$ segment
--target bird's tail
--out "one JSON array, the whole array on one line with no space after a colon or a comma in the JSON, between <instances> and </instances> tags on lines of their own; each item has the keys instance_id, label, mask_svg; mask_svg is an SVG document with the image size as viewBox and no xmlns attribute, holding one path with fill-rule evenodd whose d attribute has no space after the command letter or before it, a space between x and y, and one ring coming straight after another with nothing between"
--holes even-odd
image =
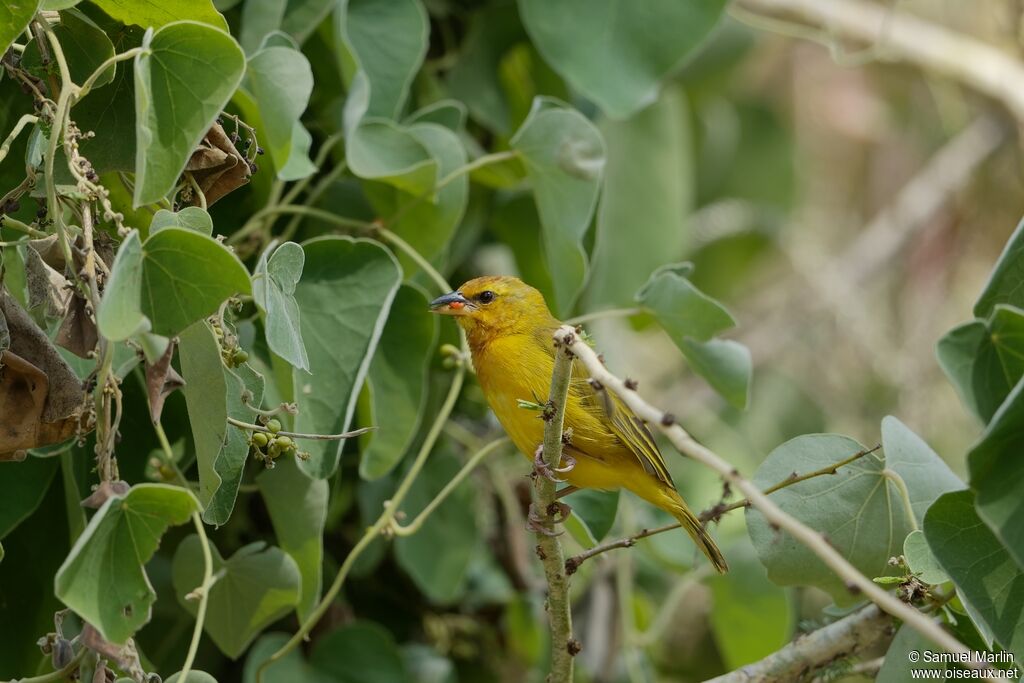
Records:
<instances>
[{"instance_id":1,"label":"bird's tail","mask_svg":"<svg viewBox=\"0 0 1024 683\"><path fill-rule=\"evenodd\" d=\"M681 497L676 491L666 487L662 491L662 502L660 506L674 516L689 535L697 547L703 552L714 567L720 573L728 572L728 565L723 555L715 542L699 520L691 511Z\"/></svg>"}]
</instances>

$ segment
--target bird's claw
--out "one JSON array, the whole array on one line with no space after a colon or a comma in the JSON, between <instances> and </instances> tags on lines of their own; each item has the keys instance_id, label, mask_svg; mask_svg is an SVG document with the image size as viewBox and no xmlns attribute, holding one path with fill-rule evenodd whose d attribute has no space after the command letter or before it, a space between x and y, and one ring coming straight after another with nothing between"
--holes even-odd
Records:
<instances>
[{"instance_id":1,"label":"bird's claw","mask_svg":"<svg viewBox=\"0 0 1024 683\"><path fill-rule=\"evenodd\" d=\"M545 519L538 513L534 504L531 503L527 517L527 529L539 534L550 537L561 535L561 533L547 526Z\"/></svg>"},{"instance_id":2,"label":"bird's claw","mask_svg":"<svg viewBox=\"0 0 1024 683\"><path fill-rule=\"evenodd\" d=\"M558 477L556 473L566 473L572 470L576 464L576 459L564 452L562 456L563 467L551 467L544 458L543 445L536 448L533 462L534 466L534 472L555 483L563 483L566 481Z\"/></svg>"}]
</instances>

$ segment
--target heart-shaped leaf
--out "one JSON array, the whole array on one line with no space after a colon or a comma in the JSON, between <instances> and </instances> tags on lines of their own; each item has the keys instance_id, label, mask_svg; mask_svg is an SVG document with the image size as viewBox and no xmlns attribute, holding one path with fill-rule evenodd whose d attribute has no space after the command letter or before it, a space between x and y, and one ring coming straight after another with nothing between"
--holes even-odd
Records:
<instances>
[{"instance_id":1,"label":"heart-shaped leaf","mask_svg":"<svg viewBox=\"0 0 1024 683\"><path fill-rule=\"evenodd\" d=\"M195 322L215 312L224 301L235 294L248 294L251 290L251 282L247 271L235 255L218 241L190 229L176 228L164 228L152 235L142 244L143 262L141 284L141 310L152 322L152 331L157 334L173 336Z\"/></svg>"},{"instance_id":2,"label":"heart-shaped leaf","mask_svg":"<svg viewBox=\"0 0 1024 683\"><path fill-rule=\"evenodd\" d=\"M132 0L95 0L95 4L111 17L129 25L133 24L144 27L160 28L173 22L188 20L204 23L228 31L227 20L215 9L213 0L163 0L159 3L151 2L136 2Z\"/></svg>"},{"instance_id":3,"label":"heart-shaped leaf","mask_svg":"<svg viewBox=\"0 0 1024 683\"><path fill-rule=\"evenodd\" d=\"M138 231L133 229L120 245L111 270L111 274L100 303L97 317L98 329L103 336L112 341L123 341L137 334L149 331L151 324L149 319L142 311L141 297L143 277L143 253Z\"/></svg>"},{"instance_id":4,"label":"heart-shaped leaf","mask_svg":"<svg viewBox=\"0 0 1024 683\"><path fill-rule=\"evenodd\" d=\"M230 35L209 25L190 21L168 23L157 31L146 31L142 45L145 50L135 58L136 153L134 207L160 200L172 190L193 151L205 135L239 84L245 69L244 53Z\"/></svg>"},{"instance_id":5,"label":"heart-shaped leaf","mask_svg":"<svg viewBox=\"0 0 1024 683\"><path fill-rule=\"evenodd\" d=\"M294 559L302 578L300 599L296 607L300 619L305 619L316 605L320 597L323 568L323 537L329 498L329 487L327 481L322 479L312 479L301 472L293 459L278 460L277 467L265 471L257 477L257 484L266 506L280 547Z\"/></svg>"},{"instance_id":6,"label":"heart-shaped leaf","mask_svg":"<svg viewBox=\"0 0 1024 683\"><path fill-rule=\"evenodd\" d=\"M280 549L260 541L242 547L228 560L223 559L216 547L210 544L214 573L220 576L210 589L204 629L221 651L233 660L239 657L262 630L294 608L299 601L301 577L294 560ZM172 566L172 579L179 602L189 613L195 614L199 600L186 597L202 584L204 572L203 550L199 536L191 535L182 541L175 553Z\"/></svg>"},{"instance_id":7,"label":"heart-shaped leaf","mask_svg":"<svg viewBox=\"0 0 1024 683\"><path fill-rule=\"evenodd\" d=\"M174 212L163 209L158 210L154 215L149 227L150 235L169 227L178 227L192 230L211 237L214 229L212 219L208 212L199 207L190 206Z\"/></svg>"},{"instance_id":8,"label":"heart-shaped leaf","mask_svg":"<svg viewBox=\"0 0 1024 683\"><path fill-rule=\"evenodd\" d=\"M256 266L253 281L253 290L255 302L266 315L264 323L265 336L270 349L293 366L305 370L309 370L309 362L301 334L300 312L294 296L296 287L301 278L305 257L302 247L292 242L287 242L274 249L270 256L270 248L264 252Z\"/></svg>"},{"instance_id":9,"label":"heart-shaped leaf","mask_svg":"<svg viewBox=\"0 0 1024 683\"><path fill-rule=\"evenodd\" d=\"M568 314L586 278L587 262L582 240L590 224L600 186L605 158L604 144L596 127L578 112L555 100L537 97L528 117L511 141L512 148L519 152L531 183L541 220L545 259L554 284L556 316Z\"/></svg>"},{"instance_id":10,"label":"heart-shaped leaf","mask_svg":"<svg viewBox=\"0 0 1024 683\"><path fill-rule=\"evenodd\" d=\"M0 6L0 54L5 53L11 45L28 26L40 6L40 0L8 0Z\"/></svg>"},{"instance_id":11,"label":"heart-shaped leaf","mask_svg":"<svg viewBox=\"0 0 1024 683\"><path fill-rule=\"evenodd\" d=\"M691 2L659 0L640 3L627 0L564 0L557 2L542 0L519 0L520 13L526 30L546 61L579 91L594 101L612 118L624 118L657 99L660 81L675 68L698 46L718 20L725 4L725 0L699 0Z\"/></svg>"},{"instance_id":12,"label":"heart-shaped leaf","mask_svg":"<svg viewBox=\"0 0 1024 683\"><path fill-rule=\"evenodd\" d=\"M1009 239L990 276L989 280L974 307L974 314L979 318L986 318L992 314L998 304L1008 304L1024 310L1024 220L1022 220Z\"/></svg>"},{"instance_id":13,"label":"heart-shaped leaf","mask_svg":"<svg viewBox=\"0 0 1024 683\"><path fill-rule=\"evenodd\" d=\"M412 444L419 428L427 397L427 374L437 341L439 324L436 317L428 312L428 296L418 287L404 284L397 293L367 375L370 403L366 422L379 428L367 435L360 462L360 475L367 480L377 479L391 471Z\"/></svg>"},{"instance_id":14,"label":"heart-shaped leaf","mask_svg":"<svg viewBox=\"0 0 1024 683\"><path fill-rule=\"evenodd\" d=\"M300 121L313 89L313 74L308 59L299 51L290 47L272 46L261 49L248 60L246 87L250 90L259 108L268 144L268 149L279 179L286 181L304 178L317 170L308 156L312 137Z\"/></svg>"},{"instance_id":15,"label":"heart-shaped leaf","mask_svg":"<svg viewBox=\"0 0 1024 683\"><path fill-rule=\"evenodd\" d=\"M325 237L304 242L305 262L302 276L294 292L301 315L301 334L308 352L309 372L299 369L293 371L294 396L301 409L295 420L295 431L308 433L333 434L347 430L357 404L357 399L392 302L401 280L401 271L396 260L388 251L374 241L341 237ZM306 446L311 458L300 462L300 466L306 474L318 478L330 476L337 466L341 445L332 441L309 441Z\"/></svg>"},{"instance_id":16,"label":"heart-shaped leaf","mask_svg":"<svg viewBox=\"0 0 1024 683\"><path fill-rule=\"evenodd\" d=\"M100 632L104 639L121 645L149 620L151 605L157 598L143 568L156 550L167 526L184 524L198 507L195 497L186 489L162 484L140 484L133 487L125 496L111 496L92 518L57 573L54 587L57 597Z\"/></svg>"},{"instance_id":17,"label":"heart-shaped leaf","mask_svg":"<svg viewBox=\"0 0 1024 683\"><path fill-rule=\"evenodd\" d=\"M645 309L650 311L686 357L692 368L735 407L744 408L748 403L752 368L750 353L745 346L730 340L713 339L714 335L734 326L735 322L730 313L719 303L696 288L686 277L691 268L688 264L675 264L658 268L635 297Z\"/></svg>"},{"instance_id":18,"label":"heart-shaped leaf","mask_svg":"<svg viewBox=\"0 0 1024 683\"><path fill-rule=\"evenodd\" d=\"M1003 648L1013 653L1019 662L1024 655L1024 573L997 538L979 517L975 509L973 495L969 490L944 494L930 507L924 519L924 533L929 546L940 566L952 578L982 629L989 631Z\"/></svg>"},{"instance_id":19,"label":"heart-shaped leaf","mask_svg":"<svg viewBox=\"0 0 1024 683\"><path fill-rule=\"evenodd\" d=\"M891 573L887 559L901 553L904 539L911 530L896 487L883 473L886 461L875 454L869 454L837 470L835 475L812 478L771 493L772 500L789 514L828 537L831 545L864 574L874 577ZM774 530L757 510L748 508L746 515L749 533L759 557L767 569L769 578L778 585L812 585L827 591L839 605L850 605L861 598L849 592L843 581L813 553L787 533ZM775 448L756 471L753 481L761 490L785 480L795 472L802 474L840 462L864 449L859 443L840 434L801 435Z\"/></svg>"}]
</instances>

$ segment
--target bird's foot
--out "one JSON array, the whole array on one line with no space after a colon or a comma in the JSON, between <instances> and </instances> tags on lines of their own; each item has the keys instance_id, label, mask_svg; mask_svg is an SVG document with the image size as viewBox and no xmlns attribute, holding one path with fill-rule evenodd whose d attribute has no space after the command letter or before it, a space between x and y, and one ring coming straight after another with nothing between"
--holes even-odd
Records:
<instances>
[{"instance_id":1,"label":"bird's foot","mask_svg":"<svg viewBox=\"0 0 1024 683\"><path fill-rule=\"evenodd\" d=\"M556 531L547 525L547 521L537 510L535 505L531 502L527 517L527 530L546 536L553 537L561 535L562 532Z\"/></svg>"},{"instance_id":2,"label":"bird's foot","mask_svg":"<svg viewBox=\"0 0 1024 683\"><path fill-rule=\"evenodd\" d=\"M572 470L576 464L576 459L567 453L562 453L562 467L552 467L544 460L543 445L536 448L533 462L534 466L534 473L556 483L563 483L566 481L558 477L556 473L563 474Z\"/></svg>"}]
</instances>

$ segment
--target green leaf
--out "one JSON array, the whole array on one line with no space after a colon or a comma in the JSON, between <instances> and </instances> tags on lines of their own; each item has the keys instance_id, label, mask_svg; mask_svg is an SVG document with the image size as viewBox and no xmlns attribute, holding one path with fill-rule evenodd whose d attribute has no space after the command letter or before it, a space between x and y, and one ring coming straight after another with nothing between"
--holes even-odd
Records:
<instances>
[{"instance_id":1,"label":"green leaf","mask_svg":"<svg viewBox=\"0 0 1024 683\"><path fill-rule=\"evenodd\" d=\"M239 42L246 54L252 54L261 48L264 41L268 35L278 30L289 0L246 0L241 9L241 26L238 36Z\"/></svg>"},{"instance_id":2,"label":"green leaf","mask_svg":"<svg viewBox=\"0 0 1024 683\"><path fill-rule=\"evenodd\" d=\"M256 413L242 401L243 392L249 392L251 405L260 405L264 390L264 377L245 364L231 371L222 362L219 343L210 326L203 320L189 327L180 334L178 351L182 375L186 383L183 388L196 455L199 481L198 497L203 508L203 520L210 524L219 525L226 523L233 509L249 451L248 435L245 431L228 425L227 417L251 423Z\"/></svg>"},{"instance_id":3,"label":"green leaf","mask_svg":"<svg viewBox=\"0 0 1024 683\"><path fill-rule=\"evenodd\" d=\"M280 547L294 559L301 575L301 596L296 608L300 619L307 618L319 599L322 585L323 561L323 539L329 496L329 487L326 480L309 478L299 470L292 457L277 461L277 466L260 474L256 480L265 503Z\"/></svg>"},{"instance_id":4,"label":"green leaf","mask_svg":"<svg viewBox=\"0 0 1024 683\"><path fill-rule=\"evenodd\" d=\"M401 271L394 257L380 245L370 240L341 237L325 237L304 242L305 267L294 294L301 313L301 332L309 357L309 372L297 369L293 371L294 396L301 409L295 420L295 431L308 433L333 434L346 431L356 407L357 399L386 319L387 313L401 280ZM312 441L307 447L311 459L299 463L306 475L324 479L336 469L342 443L330 441Z\"/></svg>"},{"instance_id":5,"label":"green leaf","mask_svg":"<svg viewBox=\"0 0 1024 683\"><path fill-rule=\"evenodd\" d=\"M688 217L693 207L693 187L692 154L686 97L680 87L664 90L657 102L624 121L603 120L599 126L609 152L598 213L591 281L587 294L588 307L631 306L634 294L657 267L680 259L688 240Z\"/></svg>"},{"instance_id":6,"label":"green leaf","mask_svg":"<svg viewBox=\"0 0 1024 683\"><path fill-rule=\"evenodd\" d=\"M410 643L402 646L402 655L406 670L410 672L411 683L458 683L458 679L454 661L438 653L432 646Z\"/></svg>"},{"instance_id":7,"label":"green leaf","mask_svg":"<svg viewBox=\"0 0 1024 683\"><path fill-rule=\"evenodd\" d=\"M253 286L254 301L266 315L264 323L265 335L269 349L296 368L309 370L309 362L301 334L300 313L294 294L302 274L305 257L302 247L292 242L286 242L273 250L269 248L263 253L254 271Z\"/></svg>"},{"instance_id":8,"label":"green leaf","mask_svg":"<svg viewBox=\"0 0 1024 683\"><path fill-rule=\"evenodd\" d=\"M182 683L218 683L216 679L213 676L206 672L199 670L191 669L188 675L187 682ZM166 679L166 683L178 683L181 673L180 671L173 674L168 678ZM127 680L129 681L134 680L129 678ZM119 683L117 680L115 683Z\"/></svg>"},{"instance_id":9,"label":"green leaf","mask_svg":"<svg viewBox=\"0 0 1024 683\"><path fill-rule=\"evenodd\" d=\"M0 462L0 540L33 513L40 504L49 487L57 468L59 458L55 457L44 458L29 456L20 462L10 461Z\"/></svg>"},{"instance_id":10,"label":"green leaf","mask_svg":"<svg viewBox=\"0 0 1024 683\"><path fill-rule=\"evenodd\" d=\"M429 297L416 285L402 285L396 295L367 375L366 381L370 396L370 408L365 423L379 428L366 436L366 442L362 449L359 471L362 478L369 480L377 479L391 471L411 446L418 431L426 404L428 372L437 341L439 328L437 317L428 312Z\"/></svg>"},{"instance_id":11,"label":"green leaf","mask_svg":"<svg viewBox=\"0 0 1024 683\"><path fill-rule=\"evenodd\" d=\"M143 253L138 231L133 229L119 246L111 271L111 275L98 309L97 323L100 333L111 341L122 341L151 329L151 322L142 311L141 297L143 277Z\"/></svg>"},{"instance_id":12,"label":"green leaf","mask_svg":"<svg viewBox=\"0 0 1024 683\"><path fill-rule=\"evenodd\" d=\"M568 496L566 502L572 507L572 513L565 525L576 541L586 548L592 548L605 537L614 523L618 508L619 491L601 491L594 489L583 489Z\"/></svg>"},{"instance_id":13,"label":"green leaf","mask_svg":"<svg viewBox=\"0 0 1024 683\"><path fill-rule=\"evenodd\" d=\"M724 0L702 0L698 2L680 2L667 0L639 3L622 0L566 0L554 3L543 0L519 0L520 13L526 30L546 61L574 87L614 118L624 118L657 99L660 81L683 62L703 40L718 20L725 4Z\"/></svg>"},{"instance_id":14,"label":"green leaf","mask_svg":"<svg viewBox=\"0 0 1024 683\"><path fill-rule=\"evenodd\" d=\"M442 605L455 603L465 588L465 576L479 541L475 517L472 513L474 498L472 486L462 484L427 519L415 535L397 537L395 541L395 556L398 563L431 602ZM459 471L459 463L450 455L439 453L431 457L414 483L401 509L407 520L413 520L453 477Z\"/></svg>"},{"instance_id":15,"label":"green leaf","mask_svg":"<svg viewBox=\"0 0 1024 683\"><path fill-rule=\"evenodd\" d=\"M1024 655L1024 573L975 511L973 495L969 490L944 494L932 505L925 516L924 531L929 546L939 564L952 579L962 594L964 601L972 606L974 615L1004 649L1013 653L1019 662Z\"/></svg>"},{"instance_id":16,"label":"green leaf","mask_svg":"<svg viewBox=\"0 0 1024 683\"><path fill-rule=\"evenodd\" d=\"M465 38L461 46L459 59L446 75L446 83L452 96L465 103L472 117L493 132L504 135L509 133L513 124L508 99L496 75L506 53L516 44L524 41L526 36L513 3L486 4L472 15Z\"/></svg>"},{"instance_id":17,"label":"green leaf","mask_svg":"<svg viewBox=\"0 0 1024 683\"><path fill-rule=\"evenodd\" d=\"M582 114L554 100L537 97L528 117L511 141L512 148L520 153L533 189L543 229L542 234L546 260L554 285L556 315L566 315L571 309L587 276L587 262L582 240L590 224L600 186L605 158L604 144L598 131Z\"/></svg>"},{"instance_id":18,"label":"green leaf","mask_svg":"<svg viewBox=\"0 0 1024 683\"><path fill-rule=\"evenodd\" d=\"M135 207L161 200L173 189L187 161L239 84L245 69L244 55L232 36L206 24L184 21L167 24L155 32L147 31L143 39L144 52L135 57L136 171L133 203Z\"/></svg>"},{"instance_id":19,"label":"green leaf","mask_svg":"<svg viewBox=\"0 0 1024 683\"><path fill-rule=\"evenodd\" d=\"M1020 567L1024 568L1024 510L1021 506L1021 492L1024 485L1024 433L1020 426L1024 423L1024 380L1020 380L992 418L984 433L971 449L967 456L971 487L977 494L976 502L978 514L1001 541Z\"/></svg>"},{"instance_id":20,"label":"green leaf","mask_svg":"<svg viewBox=\"0 0 1024 683\"><path fill-rule=\"evenodd\" d=\"M691 267L687 264L673 264L657 269L636 296L637 301L654 315L658 322L684 354L693 369L734 406L743 409L748 403L752 368L751 356L745 346L730 340L713 339L714 335L734 326L735 322L731 315L722 305L699 290L687 279Z\"/></svg>"},{"instance_id":21,"label":"green leaf","mask_svg":"<svg viewBox=\"0 0 1024 683\"><path fill-rule=\"evenodd\" d=\"M219 484L203 511L203 519L206 523L219 526L225 524L233 511L250 449L247 431L227 425L225 437L213 464ZM222 365L226 389L227 413L229 417L251 424L256 416L250 405L259 405L262 401L264 390L264 377L244 363L232 370ZM246 392L251 398L249 406L241 399Z\"/></svg>"},{"instance_id":22,"label":"green leaf","mask_svg":"<svg viewBox=\"0 0 1024 683\"><path fill-rule=\"evenodd\" d=\"M883 475L885 461L875 454L869 454L839 469L835 475L815 477L784 488L770 495L782 510L814 529L827 535L832 546L862 573L871 577L891 574L888 559L902 552L903 542L911 529L895 485ZM852 604L861 598L850 593L841 579L808 549L787 533L774 530L757 509L748 509L746 515L749 534L771 580L780 585L810 585L826 590L840 607ZM798 436L774 449L757 470L752 482L762 490L787 479L793 472L806 473L834 464L862 450L862 446L850 438L832 434Z\"/></svg>"},{"instance_id":23,"label":"green leaf","mask_svg":"<svg viewBox=\"0 0 1024 683\"><path fill-rule=\"evenodd\" d=\"M158 29L173 22L188 20L205 23L228 32L228 25L223 16L215 9L211 0L161 0L161 2L140 2L136 0L93 0L106 14L126 24L133 24L146 28Z\"/></svg>"},{"instance_id":24,"label":"green leaf","mask_svg":"<svg viewBox=\"0 0 1024 683\"><path fill-rule=\"evenodd\" d=\"M346 161L354 174L362 178L382 181L417 196L428 192L433 188L437 175L437 164L426 147L406 128L394 122L401 114L413 79L422 64L427 49L429 26L427 14L419 0L398 0L381 4L372 0L343 0L335 13L335 27L345 49L353 58L357 67L345 105ZM388 50L381 50L380 45L388 45Z\"/></svg>"},{"instance_id":25,"label":"green leaf","mask_svg":"<svg viewBox=\"0 0 1024 683\"><path fill-rule=\"evenodd\" d=\"M367 194L377 207L380 215L399 215L399 219L390 225L391 229L402 237L427 259L436 262L444 255L454 234L464 215L468 199L469 178L462 174L446 184L432 200L425 200L420 194L413 194L381 184L367 187ZM465 150L458 136L448 128L436 123L418 123L406 127L407 133L423 146L435 163L439 177L444 177L462 167L467 161ZM406 270L412 270L412 260L400 254L400 262Z\"/></svg>"},{"instance_id":26,"label":"green leaf","mask_svg":"<svg viewBox=\"0 0 1024 683\"><path fill-rule=\"evenodd\" d=\"M54 34L61 45L72 81L81 85L99 67L108 59L114 56L114 47L110 39L92 20L77 10L69 10L60 12L60 23L53 27ZM43 65L37 42L34 40L27 45L22 57L21 65L36 77L46 79L47 67ZM109 66L94 83L93 88L101 87L111 82L115 74L115 66Z\"/></svg>"},{"instance_id":27,"label":"green leaf","mask_svg":"<svg viewBox=\"0 0 1024 683\"><path fill-rule=\"evenodd\" d=\"M95 627L106 640L121 645L149 620L151 607L156 597L143 568L156 550L167 526L184 524L198 507L195 497L186 489L162 484L137 484L124 496L110 497L92 518L56 574L55 593L60 600Z\"/></svg>"},{"instance_id":28,"label":"green leaf","mask_svg":"<svg viewBox=\"0 0 1024 683\"><path fill-rule=\"evenodd\" d=\"M886 466L900 476L907 485L911 506L915 517L920 525L929 506L941 495L947 492L963 489L964 484L942 459L917 435L894 416L886 416L881 423L882 443Z\"/></svg>"},{"instance_id":29,"label":"green leaf","mask_svg":"<svg viewBox=\"0 0 1024 683\"><path fill-rule=\"evenodd\" d=\"M929 640L907 625L902 625L897 632L886 653L882 666L875 679L875 683L903 683L918 678L925 678L921 672L930 671L945 671L946 664L911 659L909 654L912 650L919 655L925 651L933 651L935 646Z\"/></svg>"},{"instance_id":30,"label":"green leaf","mask_svg":"<svg viewBox=\"0 0 1024 683\"><path fill-rule=\"evenodd\" d=\"M332 631L316 641L308 661L304 661L299 650L293 650L287 655L267 668L262 678L263 683L391 683L412 683L399 650L390 634L376 623L357 621ZM246 661L243 677L244 683L256 683L256 673L260 666L289 639L288 633L268 633L259 639L250 651Z\"/></svg>"},{"instance_id":31,"label":"green leaf","mask_svg":"<svg viewBox=\"0 0 1024 683\"><path fill-rule=\"evenodd\" d=\"M301 577L294 560L280 549L259 541L240 548L231 558L224 560L215 546L210 542L214 573L220 576L210 589L204 629L220 650L232 659L237 659L263 629L289 612L299 601ZM199 599L187 599L187 595L203 584L204 564L202 545L198 536L191 535L180 543L175 553L172 568L173 585L179 602L189 613L195 615Z\"/></svg>"},{"instance_id":32,"label":"green leaf","mask_svg":"<svg viewBox=\"0 0 1024 683\"><path fill-rule=\"evenodd\" d=\"M115 65L113 81L99 94L92 94L75 103L72 110L72 117L83 131L93 131L96 137L81 139L79 143L83 154L89 159L96 171L102 175L114 170L134 172L136 159L136 127L134 70L131 62L122 62ZM116 53L140 46L145 31L136 26L125 26L112 21L101 26L111 36ZM118 179L103 179L105 185L113 195L129 193L124 184ZM130 220L131 202L129 198L123 202L126 223L142 225Z\"/></svg>"},{"instance_id":33,"label":"green leaf","mask_svg":"<svg viewBox=\"0 0 1024 683\"><path fill-rule=\"evenodd\" d=\"M155 213L149 227L150 235L169 227L178 227L192 230L208 236L212 236L213 230L213 221L208 212L199 207L184 207L178 213L159 208Z\"/></svg>"},{"instance_id":34,"label":"green leaf","mask_svg":"<svg viewBox=\"0 0 1024 683\"><path fill-rule=\"evenodd\" d=\"M418 197L432 191L437 177L437 164L426 147L404 126L382 119L373 119L362 122L351 131L346 142L346 160L353 173L360 178L385 182Z\"/></svg>"},{"instance_id":35,"label":"green leaf","mask_svg":"<svg viewBox=\"0 0 1024 683\"><path fill-rule=\"evenodd\" d=\"M308 60L300 51L287 47L276 46L261 49L248 60L246 85L251 91L259 108L271 158L280 180L288 181L300 179L314 173L316 169L308 155L312 138L299 119L306 108L313 89L313 74Z\"/></svg>"},{"instance_id":36,"label":"green leaf","mask_svg":"<svg viewBox=\"0 0 1024 683\"><path fill-rule=\"evenodd\" d=\"M435 123L457 133L464 130L467 113L466 105L457 100L447 99L435 102L424 107L410 115L403 121L407 126L419 123Z\"/></svg>"},{"instance_id":37,"label":"green leaf","mask_svg":"<svg viewBox=\"0 0 1024 683\"><path fill-rule=\"evenodd\" d=\"M8 0L0 6L0 54L4 54L28 26L40 6L40 0Z\"/></svg>"},{"instance_id":38,"label":"green leaf","mask_svg":"<svg viewBox=\"0 0 1024 683\"><path fill-rule=\"evenodd\" d=\"M924 533L920 530L913 530L904 541L903 554L910 571L917 575L920 580L928 584L937 585L950 580L948 575L942 569L929 548Z\"/></svg>"},{"instance_id":39,"label":"green leaf","mask_svg":"<svg viewBox=\"0 0 1024 683\"><path fill-rule=\"evenodd\" d=\"M329 633L317 643L310 658L310 663L330 680L340 683L409 683L409 677L399 650L391 634L381 626L371 622L359 621Z\"/></svg>"},{"instance_id":40,"label":"green leaf","mask_svg":"<svg viewBox=\"0 0 1024 683\"><path fill-rule=\"evenodd\" d=\"M338 34L355 60L359 70L353 79L345 112L346 120L353 123L365 117L379 117L396 120L401 113L414 77L419 70L427 51L429 28L428 15L419 0L395 0L385 3L368 0L341 0L336 11L336 26Z\"/></svg>"},{"instance_id":41,"label":"green leaf","mask_svg":"<svg viewBox=\"0 0 1024 683\"><path fill-rule=\"evenodd\" d=\"M142 245L143 259L141 294L141 310L152 322L152 331L157 334L173 336L193 323L215 312L224 301L233 295L250 293L251 285L248 273L237 257L220 242L193 230L178 228L164 228L149 237Z\"/></svg>"},{"instance_id":42,"label":"green leaf","mask_svg":"<svg viewBox=\"0 0 1024 683\"><path fill-rule=\"evenodd\" d=\"M945 335L938 343L937 353L940 363L964 404L984 422L988 422L1024 373L1024 310L998 303L987 321L975 320L958 326Z\"/></svg>"},{"instance_id":43,"label":"green leaf","mask_svg":"<svg viewBox=\"0 0 1024 683\"><path fill-rule=\"evenodd\" d=\"M989 280L974 307L974 315L979 318L986 318L992 314L997 304L1004 303L1024 309L1024 220L1022 220L1009 239L990 276Z\"/></svg>"},{"instance_id":44,"label":"green leaf","mask_svg":"<svg viewBox=\"0 0 1024 683\"><path fill-rule=\"evenodd\" d=\"M767 656L789 642L795 625L795 615L785 591L771 583L765 575L765 571L750 549L742 553L730 552L730 569L728 574L713 577L708 581L712 596L711 622L712 632L727 669L734 670Z\"/></svg>"}]
</instances>

